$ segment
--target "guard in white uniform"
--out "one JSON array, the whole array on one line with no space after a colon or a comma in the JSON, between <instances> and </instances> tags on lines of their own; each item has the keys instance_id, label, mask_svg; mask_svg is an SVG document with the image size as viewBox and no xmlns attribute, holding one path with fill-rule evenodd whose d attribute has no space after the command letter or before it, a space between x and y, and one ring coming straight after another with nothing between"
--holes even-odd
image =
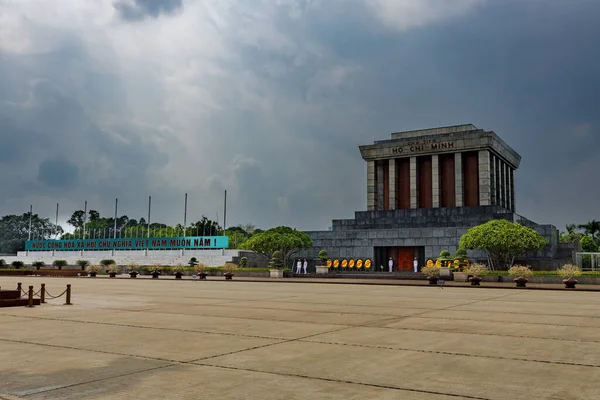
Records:
<instances>
[{"instance_id":1,"label":"guard in white uniform","mask_svg":"<svg viewBox=\"0 0 600 400\"><path fill-rule=\"evenodd\" d=\"M304 275L305 274L307 274L307 269L308 263L306 259L304 259L303 264Z\"/></svg>"},{"instance_id":2,"label":"guard in white uniform","mask_svg":"<svg viewBox=\"0 0 600 400\"><path fill-rule=\"evenodd\" d=\"M295 272L296 274L300 274L301 273L302 263L300 259L298 259L296 267L296 271Z\"/></svg>"},{"instance_id":3,"label":"guard in white uniform","mask_svg":"<svg viewBox=\"0 0 600 400\"><path fill-rule=\"evenodd\" d=\"M388 262L389 272L392 272L393 264L393 262L392 257L390 257Z\"/></svg>"},{"instance_id":4,"label":"guard in white uniform","mask_svg":"<svg viewBox=\"0 0 600 400\"><path fill-rule=\"evenodd\" d=\"M413 263L414 272L417 273L418 271L418 263L419 265L417 258L418 257L415 257Z\"/></svg>"}]
</instances>

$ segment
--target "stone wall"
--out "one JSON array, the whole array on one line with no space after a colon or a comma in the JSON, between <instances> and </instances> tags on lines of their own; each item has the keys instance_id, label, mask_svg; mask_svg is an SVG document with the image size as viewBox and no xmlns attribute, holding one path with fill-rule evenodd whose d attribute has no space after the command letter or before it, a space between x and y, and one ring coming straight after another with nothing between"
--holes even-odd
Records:
<instances>
[{"instance_id":1,"label":"stone wall","mask_svg":"<svg viewBox=\"0 0 600 400\"><path fill-rule=\"evenodd\" d=\"M456 252L461 236L467 232L469 228L486 222L492 219L504 219L514 222L519 222L535 230L547 239L549 243L541 252L527 255L523 261L535 268L555 268L560 264L554 259L558 246L558 231L553 225L538 225L499 206L482 206L478 207L466 207L427 209L393 210L363 211L355 213L355 219L341 220L333 220L333 230L307 232L313 240L313 248L301 254L300 257L315 258L320 249L325 249L332 258L374 258L374 247L425 247L423 264L427 258L435 259L442 250L448 250L452 255ZM480 251L469 251L469 259L476 261L487 261L485 254Z\"/></svg>"}]
</instances>

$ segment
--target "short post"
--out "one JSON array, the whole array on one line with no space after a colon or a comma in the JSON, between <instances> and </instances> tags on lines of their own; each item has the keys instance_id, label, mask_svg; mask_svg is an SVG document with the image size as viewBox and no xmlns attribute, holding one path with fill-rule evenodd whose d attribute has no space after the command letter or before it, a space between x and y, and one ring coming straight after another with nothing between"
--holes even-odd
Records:
<instances>
[{"instance_id":1,"label":"short post","mask_svg":"<svg viewBox=\"0 0 600 400\"><path fill-rule=\"evenodd\" d=\"M41 284L40 295L40 302L42 303L46 303L45 300L45 284L43 283Z\"/></svg>"},{"instance_id":2,"label":"short post","mask_svg":"<svg viewBox=\"0 0 600 400\"><path fill-rule=\"evenodd\" d=\"M28 297L28 306L26 307L34 307L33 302L33 295L34 291L33 290L33 286L29 286Z\"/></svg>"},{"instance_id":3,"label":"short post","mask_svg":"<svg viewBox=\"0 0 600 400\"><path fill-rule=\"evenodd\" d=\"M63 305L72 305L71 300L71 284L69 284L67 285L66 294L66 303Z\"/></svg>"},{"instance_id":4,"label":"short post","mask_svg":"<svg viewBox=\"0 0 600 400\"><path fill-rule=\"evenodd\" d=\"M19 293L19 297L21 296L22 288L22 283L19 282L17 285L17 290Z\"/></svg>"}]
</instances>

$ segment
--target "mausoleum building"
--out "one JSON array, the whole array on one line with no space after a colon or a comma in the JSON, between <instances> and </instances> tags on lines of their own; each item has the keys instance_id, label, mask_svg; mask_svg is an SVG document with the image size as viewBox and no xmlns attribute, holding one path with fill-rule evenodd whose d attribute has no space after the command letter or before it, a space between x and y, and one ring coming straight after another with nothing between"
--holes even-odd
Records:
<instances>
[{"instance_id":1,"label":"mausoleum building","mask_svg":"<svg viewBox=\"0 0 600 400\"><path fill-rule=\"evenodd\" d=\"M551 225L539 225L517 214L515 200L515 173L521 161L520 155L492 131L486 131L469 124L454 126L393 133L390 138L359 147L362 157L366 161L367 179L367 211L356 211L354 219L334 220L330 231L307 232L313 239L314 247L303 256L314 257L320 249L326 249L332 258L372 259L375 266L384 265L386 270L389 257L394 260L394 270L411 270L415 256L422 266L428 258L435 259L443 249L455 254L460 238L469 228L494 219L504 219L532 227L550 242L542 252L527 257L531 265L542 262L554 265L563 260L570 260L572 249L560 249L557 229ZM476 251L468 253L471 259L485 260L484 255Z\"/></svg>"}]
</instances>

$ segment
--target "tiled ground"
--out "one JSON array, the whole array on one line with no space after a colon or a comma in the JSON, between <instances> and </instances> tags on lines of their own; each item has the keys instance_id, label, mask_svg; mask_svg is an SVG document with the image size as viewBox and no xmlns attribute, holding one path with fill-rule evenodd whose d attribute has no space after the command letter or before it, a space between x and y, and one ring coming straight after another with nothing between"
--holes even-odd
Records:
<instances>
[{"instance_id":1,"label":"tiled ground","mask_svg":"<svg viewBox=\"0 0 600 400\"><path fill-rule=\"evenodd\" d=\"M223 281L192 282L167 279L10 278L0 277L0 287L7 289L22 281L24 287L45 282L53 295L72 283L74 306L64 306L61 299L33 308L0 308L0 398L51 399L345 399L600 399L600 299L597 292L539 291L476 288L392 286Z\"/></svg>"}]
</instances>

